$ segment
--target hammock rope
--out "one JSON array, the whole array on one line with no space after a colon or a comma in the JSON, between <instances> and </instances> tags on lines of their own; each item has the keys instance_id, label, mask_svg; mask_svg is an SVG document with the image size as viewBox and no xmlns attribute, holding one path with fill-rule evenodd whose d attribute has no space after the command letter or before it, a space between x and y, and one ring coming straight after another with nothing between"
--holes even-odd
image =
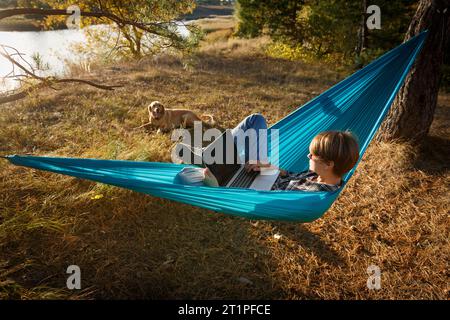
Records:
<instances>
[{"instance_id":1,"label":"hammock rope","mask_svg":"<svg viewBox=\"0 0 450 320\"><path fill-rule=\"evenodd\" d=\"M271 131L268 132L268 144L269 159L278 159L279 167L291 171L298 172L308 169L308 161L307 157L309 144L315 135L325 130L350 130L359 138L360 157L356 166L343 177L343 187L333 192L273 191L258 191L249 189L184 185L176 182L175 177L181 169L192 165L155 162L45 157L12 155L6 157L12 164L44 170L108 184L228 214L254 219L278 220L308 222L321 218L337 198L354 172L368 146L382 122L424 43L428 32L424 31L408 41L388 52L297 109L270 127L279 130L279 149L271 145Z\"/></svg>"}]
</instances>

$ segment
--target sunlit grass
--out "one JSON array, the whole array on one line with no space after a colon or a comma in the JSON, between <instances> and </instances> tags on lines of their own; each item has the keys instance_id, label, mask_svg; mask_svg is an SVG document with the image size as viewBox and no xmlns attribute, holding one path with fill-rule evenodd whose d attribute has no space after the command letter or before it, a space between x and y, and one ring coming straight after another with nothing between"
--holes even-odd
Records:
<instances>
[{"instance_id":1,"label":"sunlit grass","mask_svg":"<svg viewBox=\"0 0 450 320\"><path fill-rule=\"evenodd\" d=\"M427 147L418 148L404 143L372 143L352 179L336 202L323 218L309 224L250 221L97 183L11 165L4 161L0 161L0 299L164 298L254 298L277 299L395 298L448 299L448 267L449 243L448 152L450 95L441 94ZM178 57L159 57L132 63L119 63L113 66L92 66L92 73L86 76L107 83L125 85L112 93L71 85L56 91L48 90L36 96L3 107L0 116L0 154L29 153L40 155L169 162L172 144L170 135L133 129L147 121L147 103L158 99L171 108L189 108L198 113L211 113L222 128L232 127L248 114L260 111L272 124L346 76L327 67L267 57L264 52L265 39L242 40L233 38L228 25L212 25L191 69L185 69ZM82 273L82 291L66 290L66 268L72 264L80 265ZM382 289L374 292L367 289L367 266L377 264L382 270Z\"/></svg>"}]
</instances>

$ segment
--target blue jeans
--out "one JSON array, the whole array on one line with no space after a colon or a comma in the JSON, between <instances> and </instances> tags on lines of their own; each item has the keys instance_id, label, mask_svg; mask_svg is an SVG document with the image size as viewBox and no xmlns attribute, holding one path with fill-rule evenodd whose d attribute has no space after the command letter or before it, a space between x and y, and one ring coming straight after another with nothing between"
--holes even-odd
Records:
<instances>
[{"instance_id":1,"label":"blue jeans","mask_svg":"<svg viewBox=\"0 0 450 320\"><path fill-rule=\"evenodd\" d=\"M231 133L238 148L238 152L241 160L246 162L250 160L255 160L267 161L267 148L266 148L260 152L259 146L260 136L260 129L267 129L267 125L264 117L260 114L255 113L247 117L239 123L236 127L231 130ZM178 183L195 186L204 186L203 179L203 168L199 168L185 167L175 176L175 182ZM239 136L250 129L254 129L256 135L256 139L247 139L243 140L243 138L239 141ZM246 141L244 147L238 142ZM267 145L267 141L263 141L266 145Z\"/></svg>"},{"instance_id":2,"label":"blue jeans","mask_svg":"<svg viewBox=\"0 0 450 320\"><path fill-rule=\"evenodd\" d=\"M265 118L260 113L255 113L248 116L243 120L234 128L231 131L238 149L238 152L242 160L246 162L250 160L258 160L267 161L267 147L259 148L262 146L267 146L267 124ZM248 129L254 129L256 136L256 140L251 138L247 139L243 135ZM263 143L260 147L260 142L261 134L260 129L264 129L265 133L266 140L261 142ZM244 146L239 143L239 136L242 134L241 143L245 141Z\"/></svg>"}]
</instances>

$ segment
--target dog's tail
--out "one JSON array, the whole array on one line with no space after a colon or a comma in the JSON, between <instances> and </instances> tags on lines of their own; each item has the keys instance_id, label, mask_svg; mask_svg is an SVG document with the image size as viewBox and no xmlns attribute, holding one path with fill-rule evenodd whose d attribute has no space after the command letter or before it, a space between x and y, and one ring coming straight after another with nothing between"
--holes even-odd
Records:
<instances>
[{"instance_id":1,"label":"dog's tail","mask_svg":"<svg viewBox=\"0 0 450 320\"><path fill-rule=\"evenodd\" d=\"M201 118L209 118L209 121L205 121L205 123L211 126L214 126L216 123L214 119L213 115L209 114L203 114L202 113Z\"/></svg>"}]
</instances>

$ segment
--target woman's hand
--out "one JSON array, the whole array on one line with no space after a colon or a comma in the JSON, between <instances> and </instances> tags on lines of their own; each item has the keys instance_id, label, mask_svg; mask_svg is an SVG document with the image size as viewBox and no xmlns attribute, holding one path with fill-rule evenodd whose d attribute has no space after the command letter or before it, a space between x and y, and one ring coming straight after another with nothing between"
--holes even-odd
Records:
<instances>
[{"instance_id":1,"label":"woman's hand","mask_svg":"<svg viewBox=\"0 0 450 320\"><path fill-rule=\"evenodd\" d=\"M287 171L270 164L271 163L263 163L259 161L256 163L251 163L247 162L245 165L245 170L246 168L247 172L254 170L252 171L261 171L261 168L265 168L276 169L280 170L280 174L281 176L285 176L289 173Z\"/></svg>"},{"instance_id":2,"label":"woman's hand","mask_svg":"<svg viewBox=\"0 0 450 320\"><path fill-rule=\"evenodd\" d=\"M265 168L272 167L270 163L267 162L265 163L258 161L256 163L252 163L248 162L245 164L245 169L247 172L254 171L261 171L261 168Z\"/></svg>"}]
</instances>

